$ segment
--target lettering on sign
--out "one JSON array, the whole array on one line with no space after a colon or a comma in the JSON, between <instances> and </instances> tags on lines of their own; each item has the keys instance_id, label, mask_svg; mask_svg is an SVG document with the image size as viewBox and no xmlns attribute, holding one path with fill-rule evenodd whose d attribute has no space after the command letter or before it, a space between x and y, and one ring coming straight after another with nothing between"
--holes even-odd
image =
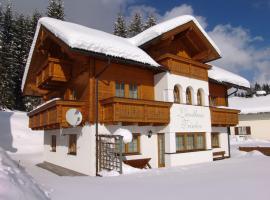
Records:
<instances>
[{"instance_id":1,"label":"lettering on sign","mask_svg":"<svg viewBox=\"0 0 270 200\"><path fill-rule=\"evenodd\" d=\"M180 113L178 117L180 118L180 125L181 129L185 130L192 129L203 129L204 125L204 120L206 116L205 115L203 111L204 110L198 109L194 109L180 108Z\"/></svg>"}]
</instances>

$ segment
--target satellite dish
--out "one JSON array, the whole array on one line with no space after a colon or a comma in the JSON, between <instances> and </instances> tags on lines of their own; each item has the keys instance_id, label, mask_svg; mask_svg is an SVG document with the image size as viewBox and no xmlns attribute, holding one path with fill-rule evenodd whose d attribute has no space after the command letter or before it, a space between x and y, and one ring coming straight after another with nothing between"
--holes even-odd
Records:
<instances>
[{"instance_id":1,"label":"satellite dish","mask_svg":"<svg viewBox=\"0 0 270 200\"><path fill-rule=\"evenodd\" d=\"M74 108L69 109L66 113L66 120L71 126L75 127L81 124L82 120L82 115L80 111Z\"/></svg>"}]
</instances>

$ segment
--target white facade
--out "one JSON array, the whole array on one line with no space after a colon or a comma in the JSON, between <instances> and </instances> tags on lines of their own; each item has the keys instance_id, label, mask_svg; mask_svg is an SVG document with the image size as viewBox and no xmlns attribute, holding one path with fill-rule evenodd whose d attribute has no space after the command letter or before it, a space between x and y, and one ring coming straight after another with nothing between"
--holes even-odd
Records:
<instances>
[{"instance_id":1,"label":"white facade","mask_svg":"<svg viewBox=\"0 0 270 200\"><path fill-rule=\"evenodd\" d=\"M135 155L125 156L124 159L128 160L132 159L151 158L150 165L154 168L158 168L158 132L165 135L165 167L194 164L213 161L213 151L225 151L227 156L229 155L228 150L228 139L227 128L223 128L211 127L211 120L208 97L209 93L208 82L204 81L171 74L167 72L158 74L154 76L155 84L155 100L159 101L174 102L174 87L177 86L180 92L180 104L176 103L172 104L170 112L170 123L166 126L140 126L136 125L123 127L131 132L140 134L140 153ZM45 157L45 161L88 175L94 176L96 171L95 125L89 125L82 128L74 128L61 130L45 131L44 143ZM189 152L180 153L176 152L176 133L205 133L205 150L201 151ZM68 155L68 134L77 134L77 155ZM99 134L113 134L118 128L122 127L121 123L118 125L99 125ZM219 132L220 148L212 149L211 140L211 132ZM51 135L57 135L57 143L56 152L51 151ZM192 93L192 105L186 105L186 90L188 87ZM200 89L202 93L202 99L203 106L197 106L197 93ZM150 129L153 134L149 139L148 135Z\"/></svg>"},{"instance_id":2,"label":"white facade","mask_svg":"<svg viewBox=\"0 0 270 200\"><path fill-rule=\"evenodd\" d=\"M251 131L251 137L257 139L270 140L270 131L269 133L270 127L270 113L256 113L252 114L240 114L239 117L239 123L237 127L250 127ZM235 129L233 128L231 128L231 132L234 136L235 134Z\"/></svg>"}]
</instances>

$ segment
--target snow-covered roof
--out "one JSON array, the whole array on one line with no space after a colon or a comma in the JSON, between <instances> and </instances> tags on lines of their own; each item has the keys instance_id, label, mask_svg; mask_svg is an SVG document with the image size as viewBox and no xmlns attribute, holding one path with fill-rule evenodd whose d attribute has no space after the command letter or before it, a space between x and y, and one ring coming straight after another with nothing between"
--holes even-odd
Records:
<instances>
[{"instance_id":1,"label":"snow-covered roof","mask_svg":"<svg viewBox=\"0 0 270 200\"><path fill-rule=\"evenodd\" d=\"M208 74L209 78L210 78L221 83L228 83L233 85L240 86L246 88L250 88L250 84L248 80L238 75L221 68L220 68L216 66L212 66L212 67L208 72Z\"/></svg>"},{"instance_id":2,"label":"snow-covered roof","mask_svg":"<svg viewBox=\"0 0 270 200\"><path fill-rule=\"evenodd\" d=\"M262 90L258 91L256 91L256 94L259 95L266 95L266 91Z\"/></svg>"},{"instance_id":3,"label":"snow-covered roof","mask_svg":"<svg viewBox=\"0 0 270 200\"><path fill-rule=\"evenodd\" d=\"M132 61L149 65L155 67L161 66L156 62L145 52L134 44L130 43L127 39L120 37L101 31L76 24L55 19L44 17L39 20L33 43L32 44L29 56L27 62L22 83L22 90L24 86L35 46L38 36L41 25L43 26L51 32L58 38L60 39L70 47L75 49L79 49L101 54L118 58L120 58Z\"/></svg>"},{"instance_id":4,"label":"snow-covered roof","mask_svg":"<svg viewBox=\"0 0 270 200\"><path fill-rule=\"evenodd\" d=\"M176 28L189 22L193 21L206 38L211 44L220 56L221 52L217 46L214 42L208 35L199 23L193 16L189 15L183 15L158 24L152 27L133 37L128 40L135 45L140 46L148 42L165 33Z\"/></svg>"},{"instance_id":5,"label":"snow-covered roof","mask_svg":"<svg viewBox=\"0 0 270 200\"><path fill-rule=\"evenodd\" d=\"M266 113L270 112L270 95L266 96L264 96L248 98L242 97L233 97L229 98L229 106L235 108L242 111L241 112L240 114L253 114L262 113Z\"/></svg>"}]
</instances>

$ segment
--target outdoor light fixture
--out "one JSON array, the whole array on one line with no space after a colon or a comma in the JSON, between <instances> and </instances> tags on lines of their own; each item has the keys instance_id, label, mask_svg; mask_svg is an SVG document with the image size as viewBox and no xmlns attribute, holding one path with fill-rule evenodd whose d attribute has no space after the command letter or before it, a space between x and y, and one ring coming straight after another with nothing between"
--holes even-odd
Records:
<instances>
[{"instance_id":1,"label":"outdoor light fixture","mask_svg":"<svg viewBox=\"0 0 270 200\"><path fill-rule=\"evenodd\" d=\"M152 130L149 130L148 133L148 138L151 138L153 133Z\"/></svg>"}]
</instances>

